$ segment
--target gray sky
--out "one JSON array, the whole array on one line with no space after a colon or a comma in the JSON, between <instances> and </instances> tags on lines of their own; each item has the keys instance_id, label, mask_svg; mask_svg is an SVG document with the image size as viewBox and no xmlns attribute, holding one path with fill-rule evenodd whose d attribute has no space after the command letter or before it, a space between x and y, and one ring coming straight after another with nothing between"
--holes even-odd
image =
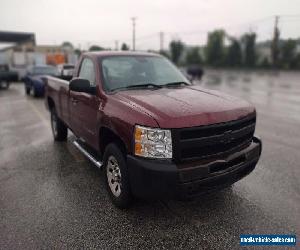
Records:
<instances>
[{"instance_id":1,"label":"gray sky","mask_svg":"<svg viewBox=\"0 0 300 250\"><path fill-rule=\"evenodd\" d=\"M244 32L251 30L258 33L258 40L268 39L272 36L274 20L273 15L283 15L279 24L282 37L300 37L300 0L187 0L181 1L171 0L63 0L0 0L0 30L35 32L38 44L60 44L64 41L71 41L76 47L80 44L83 49L93 44L114 48L116 39L119 43L126 42L131 46L132 25L130 17L137 16L137 49L159 49L159 31L165 32L164 47L166 47L171 38L179 38L188 44L205 44L208 32L216 28L224 28L230 34L239 36Z\"/></svg>"}]
</instances>

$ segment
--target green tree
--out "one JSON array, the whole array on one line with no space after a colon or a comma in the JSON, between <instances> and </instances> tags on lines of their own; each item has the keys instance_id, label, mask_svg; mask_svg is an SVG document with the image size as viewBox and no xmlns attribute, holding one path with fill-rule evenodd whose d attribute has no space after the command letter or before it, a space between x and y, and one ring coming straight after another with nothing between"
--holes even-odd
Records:
<instances>
[{"instance_id":1,"label":"green tree","mask_svg":"<svg viewBox=\"0 0 300 250\"><path fill-rule=\"evenodd\" d=\"M287 39L289 40L284 41L282 46L281 49L281 66L286 69L296 68L295 67L296 61L296 48L297 44L296 40L292 39Z\"/></svg>"},{"instance_id":2,"label":"green tree","mask_svg":"<svg viewBox=\"0 0 300 250\"><path fill-rule=\"evenodd\" d=\"M66 41L62 43L62 47L70 47L72 50L74 48L73 44L70 42Z\"/></svg>"},{"instance_id":3,"label":"green tree","mask_svg":"<svg viewBox=\"0 0 300 250\"><path fill-rule=\"evenodd\" d=\"M230 66L234 67L241 66L242 62L242 52L241 47L239 41L235 39L231 39L231 43L229 47L228 48L226 55L226 60L225 60L227 65Z\"/></svg>"},{"instance_id":4,"label":"green tree","mask_svg":"<svg viewBox=\"0 0 300 250\"><path fill-rule=\"evenodd\" d=\"M255 48L256 38L256 34L254 33L246 33L242 38L242 40L244 44L244 63L246 67L254 67L256 64L256 55Z\"/></svg>"},{"instance_id":5,"label":"green tree","mask_svg":"<svg viewBox=\"0 0 300 250\"><path fill-rule=\"evenodd\" d=\"M92 45L89 49L89 51L100 51L104 50L104 48L97 45Z\"/></svg>"},{"instance_id":6,"label":"green tree","mask_svg":"<svg viewBox=\"0 0 300 250\"><path fill-rule=\"evenodd\" d=\"M187 65L200 64L202 64L202 59L199 51L199 47L195 47L188 49L186 56L185 61Z\"/></svg>"},{"instance_id":7,"label":"green tree","mask_svg":"<svg viewBox=\"0 0 300 250\"><path fill-rule=\"evenodd\" d=\"M129 50L129 46L125 43L122 43L121 50L126 51L128 51Z\"/></svg>"},{"instance_id":8,"label":"green tree","mask_svg":"<svg viewBox=\"0 0 300 250\"><path fill-rule=\"evenodd\" d=\"M216 30L214 31L209 33L205 52L206 56L206 61L208 65L215 66L220 66L223 64L224 60L224 45L225 31L223 30Z\"/></svg>"},{"instance_id":9,"label":"green tree","mask_svg":"<svg viewBox=\"0 0 300 250\"><path fill-rule=\"evenodd\" d=\"M169 55L168 51L164 50L160 50L159 53L161 55L169 59L170 59L170 55Z\"/></svg>"},{"instance_id":10,"label":"green tree","mask_svg":"<svg viewBox=\"0 0 300 250\"><path fill-rule=\"evenodd\" d=\"M81 51L80 49L75 49L74 52L77 56L80 56L82 52Z\"/></svg>"},{"instance_id":11,"label":"green tree","mask_svg":"<svg viewBox=\"0 0 300 250\"><path fill-rule=\"evenodd\" d=\"M298 53L295 57L294 62L293 60L292 68L299 69L300 69L300 53Z\"/></svg>"},{"instance_id":12,"label":"green tree","mask_svg":"<svg viewBox=\"0 0 300 250\"><path fill-rule=\"evenodd\" d=\"M280 52L279 45L279 39L280 33L278 28L276 24L276 27L274 29L274 36L271 45L271 55L273 67L276 68L279 66L279 56Z\"/></svg>"},{"instance_id":13,"label":"green tree","mask_svg":"<svg viewBox=\"0 0 300 250\"><path fill-rule=\"evenodd\" d=\"M268 58L266 57L264 57L261 61L259 65L259 67L266 69L270 68L271 65Z\"/></svg>"},{"instance_id":14,"label":"green tree","mask_svg":"<svg viewBox=\"0 0 300 250\"><path fill-rule=\"evenodd\" d=\"M174 63L178 65L179 61L180 58L184 49L184 44L179 40L175 40L171 41L169 45L171 54L171 59Z\"/></svg>"}]
</instances>

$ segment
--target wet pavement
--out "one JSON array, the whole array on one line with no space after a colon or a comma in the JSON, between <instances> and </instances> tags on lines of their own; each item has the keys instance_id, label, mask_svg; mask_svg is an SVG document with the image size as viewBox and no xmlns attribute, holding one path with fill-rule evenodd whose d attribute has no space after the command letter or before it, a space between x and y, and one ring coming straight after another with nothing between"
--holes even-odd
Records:
<instances>
[{"instance_id":1,"label":"wet pavement","mask_svg":"<svg viewBox=\"0 0 300 250\"><path fill-rule=\"evenodd\" d=\"M270 72L240 72L220 71L207 71L204 78L199 84L208 88L220 90L246 99L255 104L258 114L258 120L256 132L263 140L263 152L259 163L253 173L235 184L232 188L191 201L138 201L128 210L119 210L112 205L104 188L103 174L80 154L70 143L53 143L50 128L49 115L44 106L43 99L35 99L26 95L22 84L12 84L9 90L0 90L0 249L67 248L141 248L227 249L239 249L239 234L296 234L300 236L300 111L300 73L287 72L274 74Z\"/></svg>"}]
</instances>

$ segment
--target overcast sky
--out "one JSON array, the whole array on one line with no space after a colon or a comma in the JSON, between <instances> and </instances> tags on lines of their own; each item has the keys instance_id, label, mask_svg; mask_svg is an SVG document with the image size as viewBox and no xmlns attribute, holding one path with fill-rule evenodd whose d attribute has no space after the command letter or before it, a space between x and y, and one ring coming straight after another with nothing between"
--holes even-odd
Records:
<instances>
[{"instance_id":1,"label":"overcast sky","mask_svg":"<svg viewBox=\"0 0 300 250\"><path fill-rule=\"evenodd\" d=\"M300 0L186 0L182 1L170 0L62 0L0 0L0 30L35 32L38 44L60 44L64 41L70 41L77 47L86 48L90 45L97 44L106 47L115 48L115 40L119 40L119 44L126 41L131 47L132 25L130 17L137 17L136 31L137 35L137 49L159 49L159 31L165 32L164 47L166 47L171 38L179 38L189 45L205 44L208 32L216 28L224 28L229 34L237 36L250 30L258 32L258 40L268 39L272 36L274 21L274 15L282 15L279 24L282 37L300 37Z\"/></svg>"}]
</instances>

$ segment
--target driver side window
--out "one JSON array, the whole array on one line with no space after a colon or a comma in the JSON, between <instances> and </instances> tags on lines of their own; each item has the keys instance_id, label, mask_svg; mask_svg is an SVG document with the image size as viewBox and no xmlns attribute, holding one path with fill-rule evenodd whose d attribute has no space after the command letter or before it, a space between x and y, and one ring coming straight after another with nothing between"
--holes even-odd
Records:
<instances>
[{"instance_id":1,"label":"driver side window","mask_svg":"<svg viewBox=\"0 0 300 250\"><path fill-rule=\"evenodd\" d=\"M91 59L87 58L84 58L81 65L79 75L79 77L85 79L89 80L92 86L95 86L95 73L94 64Z\"/></svg>"}]
</instances>

